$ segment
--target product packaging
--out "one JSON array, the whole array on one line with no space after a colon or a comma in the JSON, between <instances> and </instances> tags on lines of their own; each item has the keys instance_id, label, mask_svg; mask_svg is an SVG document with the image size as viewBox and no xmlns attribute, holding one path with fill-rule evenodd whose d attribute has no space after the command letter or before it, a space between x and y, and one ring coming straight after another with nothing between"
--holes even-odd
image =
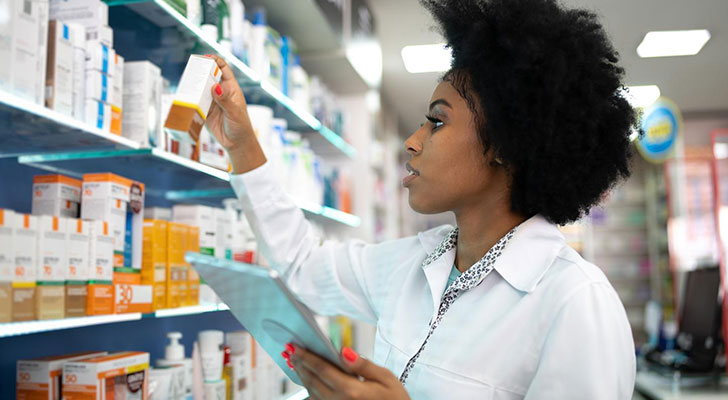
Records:
<instances>
[{"instance_id":1,"label":"product packaging","mask_svg":"<svg viewBox=\"0 0 728 400\"><path fill-rule=\"evenodd\" d=\"M100 0L51 0L50 5L50 18L60 20L67 22L79 23L86 28L87 39L92 40L103 40L109 48L113 46L113 39L110 35L108 25L108 6ZM103 28L107 28L105 32L101 32Z\"/></svg>"},{"instance_id":2,"label":"product packaging","mask_svg":"<svg viewBox=\"0 0 728 400\"><path fill-rule=\"evenodd\" d=\"M112 79L107 75L97 70L86 70L86 99L101 101L107 103L110 101L112 88Z\"/></svg>"},{"instance_id":3,"label":"product packaging","mask_svg":"<svg viewBox=\"0 0 728 400\"><path fill-rule=\"evenodd\" d=\"M184 254L187 248L187 243L189 235L189 228L186 224L168 222L166 282L167 280L167 308L174 308L182 306L186 300L187 290L188 272L189 268L184 258Z\"/></svg>"},{"instance_id":4,"label":"product packaging","mask_svg":"<svg viewBox=\"0 0 728 400\"><path fill-rule=\"evenodd\" d=\"M62 217L77 218L79 215L79 209L81 198L81 181L59 174L54 175L36 175L33 179L33 188L32 215L49 215Z\"/></svg>"},{"instance_id":5,"label":"product packaging","mask_svg":"<svg viewBox=\"0 0 728 400\"><path fill-rule=\"evenodd\" d=\"M105 45L110 48L113 48L113 32L112 28L106 25L100 25L97 29L89 28L86 38L88 40L94 40L99 42Z\"/></svg>"},{"instance_id":6,"label":"product packaging","mask_svg":"<svg viewBox=\"0 0 728 400\"><path fill-rule=\"evenodd\" d=\"M230 332L226 334L226 344L230 349L231 381L231 398L234 400L244 400L252 398L253 394L252 372L253 364L254 341L251 335L246 331L238 331L234 332Z\"/></svg>"},{"instance_id":7,"label":"product packaging","mask_svg":"<svg viewBox=\"0 0 728 400\"><path fill-rule=\"evenodd\" d=\"M202 365L202 374L205 382L216 382L222 380L223 356L223 347L224 335L222 331L216 330L203 330L198 333L198 340Z\"/></svg>"},{"instance_id":8,"label":"product packaging","mask_svg":"<svg viewBox=\"0 0 728 400\"><path fill-rule=\"evenodd\" d=\"M114 67L115 73L112 80L112 86L110 99L111 119L110 132L114 134L121 135L122 133L122 117L123 95L124 67L125 62L123 57L116 53L114 59Z\"/></svg>"},{"instance_id":9,"label":"product packaging","mask_svg":"<svg viewBox=\"0 0 728 400\"><path fill-rule=\"evenodd\" d=\"M149 398L152 400L172 400L171 394L172 392L172 372L167 369L152 368L149 369Z\"/></svg>"},{"instance_id":10,"label":"product packaging","mask_svg":"<svg viewBox=\"0 0 728 400\"><path fill-rule=\"evenodd\" d=\"M36 89L35 102L41 105L45 104L46 92L46 69L48 50L48 42L49 4L49 0L39 0L32 2L33 13L38 14L38 31L37 38L38 42L37 53L35 54L36 62L36 78L35 83ZM26 1L24 4L28 4Z\"/></svg>"},{"instance_id":11,"label":"product packaging","mask_svg":"<svg viewBox=\"0 0 728 400\"><path fill-rule=\"evenodd\" d=\"M144 147L150 147L150 138L159 138L159 123L161 104L161 95L160 91L161 71L157 66L148 61L136 61L134 62L124 62L124 68L122 110L123 119L122 136L126 137L137 142Z\"/></svg>"},{"instance_id":12,"label":"product packaging","mask_svg":"<svg viewBox=\"0 0 728 400\"><path fill-rule=\"evenodd\" d=\"M36 302L36 316L38 320L51 319L65 318L65 279L68 268L67 243L67 218L43 215L38 217L38 260Z\"/></svg>"},{"instance_id":13,"label":"product packaging","mask_svg":"<svg viewBox=\"0 0 728 400\"><path fill-rule=\"evenodd\" d=\"M48 49L46 65L45 98L45 105L49 108L70 116L73 116L73 79L74 55L71 31L68 25L60 21L54 20L50 20L48 27Z\"/></svg>"},{"instance_id":14,"label":"product packaging","mask_svg":"<svg viewBox=\"0 0 728 400\"><path fill-rule=\"evenodd\" d=\"M73 117L84 122L85 118L84 115L85 107L85 83L86 77L85 73L86 45L86 31L84 26L76 23L67 24L71 32L71 36L73 47Z\"/></svg>"},{"instance_id":15,"label":"product packaging","mask_svg":"<svg viewBox=\"0 0 728 400\"><path fill-rule=\"evenodd\" d=\"M113 278L114 246L114 239L108 222L97 220L89 221L89 234L90 238L89 247L89 256L90 262L87 307L86 311L88 315L97 315L113 313L114 305Z\"/></svg>"},{"instance_id":16,"label":"product packaging","mask_svg":"<svg viewBox=\"0 0 728 400\"><path fill-rule=\"evenodd\" d=\"M197 146L199 150L198 161L203 164L225 171L230 171L230 165L227 153L207 127L203 126L200 132L199 142Z\"/></svg>"},{"instance_id":17,"label":"product packaging","mask_svg":"<svg viewBox=\"0 0 728 400\"><path fill-rule=\"evenodd\" d=\"M86 44L86 70L94 70L105 74L109 77L113 77L115 74L115 65L114 61L116 54L114 49L104 44L97 40L88 40Z\"/></svg>"},{"instance_id":18,"label":"product packaging","mask_svg":"<svg viewBox=\"0 0 728 400\"><path fill-rule=\"evenodd\" d=\"M0 208L0 323L4 323L12 321L12 282L14 273L13 270L15 265L14 256L14 225L15 215L14 211Z\"/></svg>"},{"instance_id":19,"label":"product packaging","mask_svg":"<svg viewBox=\"0 0 728 400\"><path fill-rule=\"evenodd\" d=\"M216 235L217 231L216 223L217 221L214 208L202 205L175 205L173 208L173 221L199 227L200 231L199 236L199 245L201 254L210 255L214 256L217 243Z\"/></svg>"},{"instance_id":20,"label":"product packaging","mask_svg":"<svg viewBox=\"0 0 728 400\"><path fill-rule=\"evenodd\" d=\"M146 313L152 313L152 303L153 299L152 292L152 285L147 285L141 284L141 274L137 273L114 272L114 314L137 312Z\"/></svg>"},{"instance_id":21,"label":"product packaging","mask_svg":"<svg viewBox=\"0 0 728 400\"><path fill-rule=\"evenodd\" d=\"M38 264L38 221L36 216L15 212L13 225L14 243L14 257L15 263L12 287L12 309L13 321L27 321L36 319L36 280Z\"/></svg>"},{"instance_id":22,"label":"product packaging","mask_svg":"<svg viewBox=\"0 0 728 400\"><path fill-rule=\"evenodd\" d=\"M156 207L145 207L144 218L147 219L162 220L167 221L171 221L172 217L172 208Z\"/></svg>"},{"instance_id":23,"label":"product packaging","mask_svg":"<svg viewBox=\"0 0 728 400\"><path fill-rule=\"evenodd\" d=\"M102 356L107 352L84 352L79 353L57 356L52 356L26 360L18 360L16 363L16 400L61 400L61 395L63 363Z\"/></svg>"},{"instance_id":24,"label":"product packaging","mask_svg":"<svg viewBox=\"0 0 728 400\"><path fill-rule=\"evenodd\" d=\"M197 271L188 263L186 263L188 271L187 294L185 304L191 306L199 305L200 285L200 277ZM189 226L188 235L187 248L185 252L192 252L199 253L199 228L196 226Z\"/></svg>"},{"instance_id":25,"label":"product packaging","mask_svg":"<svg viewBox=\"0 0 728 400\"><path fill-rule=\"evenodd\" d=\"M110 105L107 104L102 101L90 99L85 99L85 105L84 114L85 122L90 125L105 132L110 132L112 114Z\"/></svg>"},{"instance_id":26,"label":"product packaging","mask_svg":"<svg viewBox=\"0 0 728 400\"><path fill-rule=\"evenodd\" d=\"M205 381L203 384L203 400L226 400L226 382L221 379L214 381Z\"/></svg>"},{"instance_id":27,"label":"product packaging","mask_svg":"<svg viewBox=\"0 0 728 400\"><path fill-rule=\"evenodd\" d=\"M166 132L176 140L196 144L200 136L200 132L212 105L212 87L220 81L221 72L214 59L197 55L191 55L180 80L172 105L164 125Z\"/></svg>"},{"instance_id":28,"label":"product packaging","mask_svg":"<svg viewBox=\"0 0 728 400\"><path fill-rule=\"evenodd\" d=\"M107 221L112 229L114 240L114 268L133 268L138 274L141 270L142 254L142 240L144 197L144 184L110 173L98 173L96 174L84 174L83 179L83 193L81 211L82 218Z\"/></svg>"},{"instance_id":29,"label":"product packaging","mask_svg":"<svg viewBox=\"0 0 728 400\"><path fill-rule=\"evenodd\" d=\"M182 337L181 332L169 332L167 336L171 342L165 347L165 359L157 359L156 366L159 367L182 366L182 393L190 393L192 386L192 360L185 357L185 351L183 346L178 342Z\"/></svg>"},{"instance_id":30,"label":"product packaging","mask_svg":"<svg viewBox=\"0 0 728 400\"><path fill-rule=\"evenodd\" d=\"M143 229L143 255L141 277L141 284L152 285L153 289L153 297L152 308L155 310L166 308L166 277L167 255L167 237L168 221L145 219Z\"/></svg>"},{"instance_id":31,"label":"product packaging","mask_svg":"<svg viewBox=\"0 0 728 400\"><path fill-rule=\"evenodd\" d=\"M62 390L63 400L86 400L129 399L148 400L148 389L149 353L143 352L122 352L78 361L66 362L63 366L64 383Z\"/></svg>"},{"instance_id":32,"label":"product packaging","mask_svg":"<svg viewBox=\"0 0 728 400\"><path fill-rule=\"evenodd\" d=\"M43 30L42 6L48 3L40 1L35 6L30 2L23 0L7 0L0 3L0 14L5 15L5 20L0 26L0 57L3 61L0 65L0 87L30 101L42 104L44 103L45 74L45 45L47 38L47 32ZM47 19L44 24L47 30Z\"/></svg>"},{"instance_id":33,"label":"product packaging","mask_svg":"<svg viewBox=\"0 0 728 400\"><path fill-rule=\"evenodd\" d=\"M71 219L67 221L67 245L68 267L66 275L65 298L65 313L67 317L75 317L86 316L90 260L90 228L91 222L79 219Z\"/></svg>"},{"instance_id":34,"label":"product packaging","mask_svg":"<svg viewBox=\"0 0 728 400\"><path fill-rule=\"evenodd\" d=\"M161 387L157 387L156 393L152 394L151 399L167 399L171 400L182 399L186 398L185 377L185 370L184 366L180 364L164 366L158 366L150 370L150 379L158 379L161 386L166 388L166 390L161 390Z\"/></svg>"}]
</instances>

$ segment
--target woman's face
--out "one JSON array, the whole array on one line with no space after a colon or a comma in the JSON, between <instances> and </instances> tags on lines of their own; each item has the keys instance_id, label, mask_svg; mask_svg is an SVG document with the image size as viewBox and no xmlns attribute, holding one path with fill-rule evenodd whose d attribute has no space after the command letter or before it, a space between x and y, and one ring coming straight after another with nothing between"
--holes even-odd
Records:
<instances>
[{"instance_id":1,"label":"woman's face","mask_svg":"<svg viewBox=\"0 0 728 400\"><path fill-rule=\"evenodd\" d=\"M457 210L470 205L483 205L488 203L488 198L495 194L507 191L507 179L503 168L490 166L490 154L484 156L484 148L478 136L474 116L467 103L449 82L442 81L435 90L431 98L426 122L405 141L405 149L412 156L406 167L410 173L403 181L403 185L409 190L409 203L413 210L425 214L430 214Z\"/></svg>"}]
</instances>

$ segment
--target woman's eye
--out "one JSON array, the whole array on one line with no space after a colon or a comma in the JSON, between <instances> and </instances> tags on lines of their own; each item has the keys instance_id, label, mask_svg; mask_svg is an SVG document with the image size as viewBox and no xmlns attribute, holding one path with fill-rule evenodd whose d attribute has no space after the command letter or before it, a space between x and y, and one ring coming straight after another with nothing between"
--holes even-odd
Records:
<instances>
[{"instance_id":1,"label":"woman's eye","mask_svg":"<svg viewBox=\"0 0 728 400\"><path fill-rule=\"evenodd\" d=\"M440 120L434 117L430 116L426 116L427 120L431 123L433 131L439 128L443 125L443 122Z\"/></svg>"}]
</instances>

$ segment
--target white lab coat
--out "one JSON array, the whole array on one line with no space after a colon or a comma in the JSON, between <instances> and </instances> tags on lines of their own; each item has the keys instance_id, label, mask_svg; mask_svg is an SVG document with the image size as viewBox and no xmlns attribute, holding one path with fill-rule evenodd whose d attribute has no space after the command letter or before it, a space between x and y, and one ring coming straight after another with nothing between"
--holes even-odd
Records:
<instances>
[{"instance_id":1,"label":"white lab coat","mask_svg":"<svg viewBox=\"0 0 728 400\"><path fill-rule=\"evenodd\" d=\"M557 228L538 215L521 224L494 266L494 271L478 286L461 295L443 318L409 376L405 387L413 399L590 399L631 399L635 376L634 344L624 307L603 273L568 246ZM317 238L303 214L277 184L269 163L245 174L231 176L231 182L257 237L261 250L290 287L315 312L326 315L341 314L377 325L373 362L390 369L398 378L427 335L429 322L436 314L455 256L455 250L450 250L424 268L422 262L453 228L445 225L414 236L377 244L368 244L358 240L336 242Z\"/></svg>"}]
</instances>

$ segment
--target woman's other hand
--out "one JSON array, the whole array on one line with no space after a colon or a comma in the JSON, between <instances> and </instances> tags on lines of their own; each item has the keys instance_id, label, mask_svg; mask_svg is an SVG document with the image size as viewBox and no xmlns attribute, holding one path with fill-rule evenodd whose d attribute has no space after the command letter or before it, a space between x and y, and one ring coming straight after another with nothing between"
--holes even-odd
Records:
<instances>
[{"instance_id":1,"label":"woman's other hand","mask_svg":"<svg viewBox=\"0 0 728 400\"><path fill-rule=\"evenodd\" d=\"M289 365L293 367L308 391L311 399L324 400L351 400L362 399L389 400L410 399L406 391L395 375L385 368L376 365L368 360L358 356L354 351L347 347L342 350L342 360L354 376L345 373L328 361L302 348L288 344L283 354L288 355Z\"/></svg>"},{"instance_id":2,"label":"woman's other hand","mask_svg":"<svg viewBox=\"0 0 728 400\"><path fill-rule=\"evenodd\" d=\"M243 93L231 69L224 59L216 55L206 55L215 60L222 73L220 83L213 86L211 90L214 102L205 122L208 129L228 152L232 165L233 173L244 173L263 165L266 160L258 142L247 112L247 104Z\"/></svg>"}]
</instances>

